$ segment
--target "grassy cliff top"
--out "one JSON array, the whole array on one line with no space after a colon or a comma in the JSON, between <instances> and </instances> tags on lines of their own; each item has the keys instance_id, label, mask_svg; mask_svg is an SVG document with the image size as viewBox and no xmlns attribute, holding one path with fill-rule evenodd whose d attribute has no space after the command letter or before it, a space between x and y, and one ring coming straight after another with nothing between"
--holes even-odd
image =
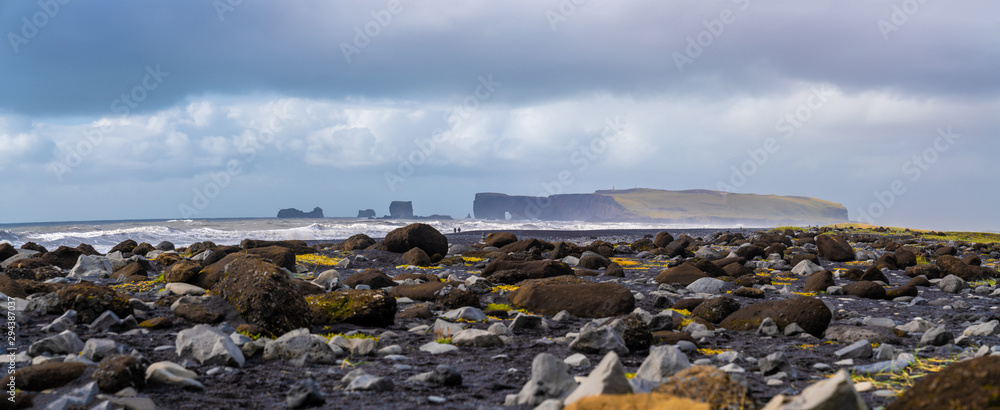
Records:
<instances>
[{"instance_id":1,"label":"grassy cliff top","mask_svg":"<svg viewBox=\"0 0 1000 410\"><path fill-rule=\"evenodd\" d=\"M832 223L847 221L847 211L841 204L808 197L728 193L708 190L694 190L672 191L641 188L622 190L598 190L596 194L611 196L621 205L637 216L657 219L712 218L746 218L779 220L784 219L809 220Z\"/></svg>"}]
</instances>

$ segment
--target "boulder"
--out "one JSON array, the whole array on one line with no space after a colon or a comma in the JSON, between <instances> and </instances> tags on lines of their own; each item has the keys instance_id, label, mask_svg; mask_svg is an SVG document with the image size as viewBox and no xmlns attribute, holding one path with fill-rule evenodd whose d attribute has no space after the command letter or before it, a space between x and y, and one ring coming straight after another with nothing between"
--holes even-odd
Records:
<instances>
[{"instance_id":1,"label":"boulder","mask_svg":"<svg viewBox=\"0 0 1000 410\"><path fill-rule=\"evenodd\" d=\"M889 280L879 268L877 265L872 265L862 274L860 278L855 279L861 281L880 281L887 285L891 283Z\"/></svg>"},{"instance_id":2,"label":"boulder","mask_svg":"<svg viewBox=\"0 0 1000 410\"><path fill-rule=\"evenodd\" d=\"M531 369L531 377L517 395L516 404L535 406L548 399L563 399L577 388L577 384L570 372L569 366L555 356L548 353L542 353L533 358Z\"/></svg>"},{"instance_id":3,"label":"boulder","mask_svg":"<svg viewBox=\"0 0 1000 410\"><path fill-rule=\"evenodd\" d=\"M651 393L647 394L630 394L626 395L618 394L600 395L583 398L565 407L564 410L605 410L609 409L624 410L665 409L708 410L712 408L706 403L667 394Z\"/></svg>"},{"instance_id":4,"label":"boulder","mask_svg":"<svg viewBox=\"0 0 1000 410\"><path fill-rule=\"evenodd\" d=\"M846 238L840 235L819 235L815 238L819 256L835 262L843 262L855 260L855 254Z\"/></svg>"},{"instance_id":5,"label":"boulder","mask_svg":"<svg viewBox=\"0 0 1000 410\"><path fill-rule=\"evenodd\" d=\"M613 351L607 353L601 361L571 394L565 398L564 403L568 405L573 403L585 397L594 396L604 394L628 394L632 393L632 389L626 377L624 369L617 354Z\"/></svg>"},{"instance_id":6,"label":"boulder","mask_svg":"<svg viewBox=\"0 0 1000 410\"><path fill-rule=\"evenodd\" d=\"M763 410L823 409L868 410L867 406L854 387L849 373L842 369L837 372L833 377L814 383L802 391L798 396L790 397L780 394L767 403Z\"/></svg>"},{"instance_id":7,"label":"boulder","mask_svg":"<svg viewBox=\"0 0 1000 410\"><path fill-rule=\"evenodd\" d=\"M172 385L200 390L204 389L203 385L197 381L197 373L186 369L175 363L166 361L162 361L151 364L146 370L146 379L147 383L154 384L158 383Z\"/></svg>"},{"instance_id":8,"label":"boulder","mask_svg":"<svg viewBox=\"0 0 1000 410\"><path fill-rule=\"evenodd\" d=\"M653 245L659 248L665 247L669 244L674 241L673 236L666 231L658 232L653 240Z\"/></svg>"},{"instance_id":9,"label":"boulder","mask_svg":"<svg viewBox=\"0 0 1000 410\"><path fill-rule=\"evenodd\" d=\"M361 326L388 327L393 325L397 307L395 298L391 297L387 292L380 290L342 290L326 294L310 296L306 299L315 325L330 325L338 323L349 323Z\"/></svg>"},{"instance_id":10,"label":"boulder","mask_svg":"<svg viewBox=\"0 0 1000 410\"><path fill-rule=\"evenodd\" d=\"M615 351L623 355L629 353L629 350L625 343L624 339L610 326L598 326L589 324L581 330L579 334L569 345L570 349L590 354L604 354L610 351Z\"/></svg>"},{"instance_id":11,"label":"boulder","mask_svg":"<svg viewBox=\"0 0 1000 410\"><path fill-rule=\"evenodd\" d=\"M695 366L680 371L664 380L662 384L654 390L654 392L687 398L707 403L714 409L756 409L755 401L746 387L723 371L711 366Z\"/></svg>"},{"instance_id":12,"label":"boulder","mask_svg":"<svg viewBox=\"0 0 1000 410\"><path fill-rule=\"evenodd\" d=\"M740 303L729 297L723 296L707 300L696 307L690 314L694 317L699 317L711 323L717 324L733 313L740 309Z\"/></svg>"},{"instance_id":13,"label":"boulder","mask_svg":"<svg viewBox=\"0 0 1000 410\"><path fill-rule=\"evenodd\" d=\"M431 259L426 252L419 248L415 247L404 253L402 256L403 261L408 265L419 266L431 266Z\"/></svg>"},{"instance_id":14,"label":"boulder","mask_svg":"<svg viewBox=\"0 0 1000 410\"><path fill-rule=\"evenodd\" d=\"M361 284L369 286L372 289L378 289L397 286L395 281L380 270L374 269L368 269L351 275L343 280L343 284L348 286L354 288Z\"/></svg>"},{"instance_id":15,"label":"boulder","mask_svg":"<svg viewBox=\"0 0 1000 410\"><path fill-rule=\"evenodd\" d=\"M976 281L982 279L977 271L968 265L964 264L961 260L954 256L946 255L948 254L939 256L934 263L940 268L942 276L953 275L958 277L966 281Z\"/></svg>"},{"instance_id":16,"label":"boulder","mask_svg":"<svg viewBox=\"0 0 1000 410\"><path fill-rule=\"evenodd\" d=\"M187 259L182 259L169 266L164 272L164 280L169 283L182 282L187 282L194 277L201 271L202 267L200 263Z\"/></svg>"},{"instance_id":17,"label":"boulder","mask_svg":"<svg viewBox=\"0 0 1000 410\"><path fill-rule=\"evenodd\" d=\"M58 297L63 311L74 310L78 313L77 319L79 323L89 324L104 312L109 310L113 312L119 317L126 317L133 314L133 310L127 298L106 287L84 282L66 286L58 291Z\"/></svg>"},{"instance_id":18,"label":"boulder","mask_svg":"<svg viewBox=\"0 0 1000 410\"><path fill-rule=\"evenodd\" d=\"M495 232L487 235L485 241L486 245L501 248L518 240L516 236L512 233L506 232Z\"/></svg>"},{"instance_id":19,"label":"boulder","mask_svg":"<svg viewBox=\"0 0 1000 410\"><path fill-rule=\"evenodd\" d=\"M345 251L361 250L366 249L376 244L375 240L364 234L355 234L336 246L337 249Z\"/></svg>"},{"instance_id":20,"label":"boulder","mask_svg":"<svg viewBox=\"0 0 1000 410\"><path fill-rule=\"evenodd\" d=\"M655 382L660 382L664 380L678 372L688 368L691 366L689 359L682 351L675 346L671 345L659 345L651 348L650 352L644 360L637 371L635 377L640 379L649 380Z\"/></svg>"},{"instance_id":21,"label":"boulder","mask_svg":"<svg viewBox=\"0 0 1000 410\"><path fill-rule=\"evenodd\" d=\"M86 371L86 365L78 362L59 362L51 361L43 364L25 367L18 369L12 374L6 375L2 381L4 386L9 386L12 378L17 389L28 391L39 391L61 387L79 378Z\"/></svg>"},{"instance_id":22,"label":"boulder","mask_svg":"<svg viewBox=\"0 0 1000 410\"><path fill-rule=\"evenodd\" d=\"M19 253L17 251L10 243L0 243L0 263L11 257Z\"/></svg>"},{"instance_id":23,"label":"boulder","mask_svg":"<svg viewBox=\"0 0 1000 410\"><path fill-rule=\"evenodd\" d=\"M832 319L832 314L828 307L820 300L816 298L800 296L796 298L762 302L744 307L730 315L718 325L724 328L743 331L754 331L759 327L764 318L770 318L782 329L792 323L798 324L802 329L816 337L821 337Z\"/></svg>"},{"instance_id":24,"label":"boulder","mask_svg":"<svg viewBox=\"0 0 1000 410\"><path fill-rule=\"evenodd\" d=\"M825 269L811 274L808 278L803 288L803 292L815 292L826 291L827 288L836 285L833 278L833 274ZM809 263L807 260L802 263Z\"/></svg>"},{"instance_id":25,"label":"boulder","mask_svg":"<svg viewBox=\"0 0 1000 410\"><path fill-rule=\"evenodd\" d=\"M215 324L225 320L225 315L222 313L208 310L200 304L186 303L176 305L178 306L172 311L179 317L194 323L205 324Z\"/></svg>"},{"instance_id":26,"label":"boulder","mask_svg":"<svg viewBox=\"0 0 1000 410\"><path fill-rule=\"evenodd\" d=\"M130 255L134 249L138 246L137 242L131 239L128 239L115 245L108 253L119 252L126 256Z\"/></svg>"},{"instance_id":27,"label":"boulder","mask_svg":"<svg viewBox=\"0 0 1000 410\"><path fill-rule=\"evenodd\" d=\"M675 267L665 269L656 276L656 282L663 284L680 284L685 286L689 285L699 279L710 277L690 262L685 262Z\"/></svg>"},{"instance_id":28,"label":"boulder","mask_svg":"<svg viewBox=\"0 0 1000 410\"><path fill-rule=\"evenodd\" d=\"M580 258L578 266L585 269L597 270L601 268L607 268L612 262L610 259L594 252L586 251Z\"/></svg>"},{"instance_id":29,"label":"boulder","mask_svg":"<svg viewBox=\"0 0 1000 410\"><path fill-rule=\"evenodd\" d=\"M904 248L898 248L894 253L894 258L896 263L897 269L904 269L913 266L917 266L917 259L916 254L908 249Z\"/></svg>"},{"instance_id":30,"label":"boulder","mask_svg":"<svg viewBox=\"0 0 1000 410\"><path fill-rule=\"evenodd\" d=\"M874 282L868 281L860 281L852 283L843 286L844 293L850 295L868 299L878 299L876 300L886 299L886 290L881 286Z\"/></svg>"},{"instance_id":31,"label":"boulder","mask_svg":"<svg viewBox=\"0 0 1000 410\"><path fill-rule=\"evenodd\" d=\"M629 314L635 307L635 299L631 292L625 287L619 284L607 283L596 284L580 278L564 276L544 279L534 279L522 282L519 288L508 294L508 299L516 305L535 313L553 315L564 310L577 317L597 318Z\"/></svg>"},{"instance_id":32,"label":"boulder","mask_svg":"<svg viewBox=\"0 0 1000 410\"><path fill-rule=\"evenodd\" d=\"M261 256L265 260L291 271L295 270L295 254L290 248L279 246L268 246L264 247L258 247L247 249L243 252L249 254Z\"/></svg>"},{"instance_id":33,"label":"boulder","mask_svg":"<svg viewBox=\"0 0 1000 410\"><path fill-rule=\"evenodd\" d=\"M984 356L951 364L936 373L929 374L920 379L910 388L888 406L889 410L933 410L949 408L954 409L991 409L1000 408L1000 383L995 382L1000 379L1000 356Z\"/></svg>"},{"instance_id":34,"label":"boulder","mask_svg":"<svg viewBox=\"0 0 1000 410\"><path fill-rule=\"evenodd\" d=\"M383 250L399 253L403 253L415 247L421 249L430 256L447 254L448 244L447 239L441 232L429 225L421 223L414 223L401 228L396 229L388 233L378 247Z\"/></svg>"},{"instance_id":35,"label":"boulder","mask_svg":"<svg viewBox=\"0 0 1000 410\"><path fill-rule=\"evenodd\" d=\"M287 274L277 266L264 260L258 255L241 254L225 267L224 279L212 290L231 303L245 320L263 327L274 333L280 334L310 325L310 312L305 300L298 292Z\"/></svg>"},{"instance_id":36,"label":"boulder","mask_svg":"<svg viewBox=\"0 0 1000 410\"><path fill-rule=\"evenodd\" d=\"M324 337L310 334L309 329L298 329L287 333L276 339L266 343L263 354L264 360L293 360L308 354L307 358L310 363L327 364L335 364L337 356Z\"/></svg>"},{"instance_id":37,"label":"boulder","mask_svg":"<svg viewBox=\"0 0 1000 410\"><path fill-rule=\"evenodd\" d=\"M27 298L28 294L19 283L7 275L0 275L0 293L9 296L7 297L22 298Z\"/></svg>"},{"instance_id":38,"label":"boulder","mask_svg":"<svg viewBox=\"0 0 1000 410\"><path fill-rule=\"evenodd\" d=\"M530 279L540 279L567 275L572 276L573 272L572 268L568 265L564 263L550 260L534 261L519 261L503 259L497 259L490 263L483 271L483 276L492 283L499 284L513 284Z\"/></svg>"},{"instance_id":39,"label":"boulder","mask_svg":"<svg viewBox=\"0 0 1000 410\"><path fill-rule=\"evenodd\" d=\"M106 392L113 393L130 387L140 391L145 385L145 375L146 367L138 358L128 355L119 355L104 359L100 364L98 368L93 375L100 390Z\"/></svg>"},{"instance_id":40,"label":"boulder","mask_svg":"<svg viewBox=\"0 0 1000 410\"><path fill-rule=\"evenodd\" d=\"M905 272L907 276L914 277L923 276L929 279L942 278L941 269L937 265L933 264L924 264L922 265L918 265L906 268Z\"/></svg>"},{"instance_id":41,"label":"boulder","mask_svg":"<svg viewBox=\"0 0 1000 410\"><path fill-rule=\"evenodd\" d=\"M452 338L452 343L457 346L478 347L492 347L503 346L504 344L503 340L496 334L487 330L475 329L467 329L457 332Z\"/></svg>"},{"instance_id":42,"label":"boulder","mask_svg":"<svg viewBox=\"0 0 1000 410\"><path fill-rule=\"evenodd\" d=\"M242 352L228 336L208 325L202 324L182 331L178 334L175 343L177 356L191 358L205 365L212 365L241 367L245 362L245 358Z\"/></svg>"},{"instance_id":43,"label":"boulder","mask_svg":"<svg viewBox=\"0 0 1000 410\"><path fill-rule=\"evenodd\" d=\"M110 276L113 270L110 260L104 256L81 255L78 259L76 264L71 268L68 277L90 280L91 281L101 278L106 278Z\"/></svg>"}]
</instances>

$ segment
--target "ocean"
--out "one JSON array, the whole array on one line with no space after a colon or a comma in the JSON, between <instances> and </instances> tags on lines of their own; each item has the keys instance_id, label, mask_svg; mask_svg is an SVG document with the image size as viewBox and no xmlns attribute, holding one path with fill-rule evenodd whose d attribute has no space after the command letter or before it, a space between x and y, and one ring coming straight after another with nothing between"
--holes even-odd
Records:
<instances>
[{"instance_id":1,"label":"ocean","mask_svg":"<svg viewBox=\"0 0 1000 410\"><path fill-rule=\"evenodd\" d=\"M363 233L375 238L381 238L394 229L416 222L426 223L447 234L459 227L463 232L480 231L514 231L537 230L550 231L639 230L659 229L664 230L709 228L701 225L664 224L633 222L533 221L509 221L466 219L444 220L407 220L340 218L306 219L243 218L239 219L192 219L104 221L0 224L0 242L8 242L17 247L32 241L52 250L62 245L74 247L84 242L105 253L118 243L128 239L155 245L162 241L169 241L180 247L203 241L211 241L221 245L238 244L244 239L279 240L334 241L345 239L355 234Z\"/></svg>"}]
</instances>

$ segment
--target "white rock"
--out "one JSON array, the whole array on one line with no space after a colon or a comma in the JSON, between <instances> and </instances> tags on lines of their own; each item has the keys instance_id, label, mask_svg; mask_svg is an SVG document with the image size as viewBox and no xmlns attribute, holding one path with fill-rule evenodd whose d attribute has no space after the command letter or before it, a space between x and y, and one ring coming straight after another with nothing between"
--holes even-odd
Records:
<instances>
[{"instance_id":1,"label":"white rock","mask_svg":"<svg viewBox=\"0 0 1000 410\"><path fill-rule=\"evenodd\" d=\"M459 349L458 347L450 344L438 343L433 341L423 345L419 347L419 350L433 354L439 354L451 352Z\"/></svg>"},{"instance_id":2,"label":"white rock","mask_svg":"<svg viewBox=\"0 0 1000 410\"><path fill-rule=\"evenodd\" d=\"M146 379L147 383L158 383L174 385L178 385L184 387L190 387L202 390L204 389L204 385L197 381L197 373L186 369L175 363L167 361L162 361L150 365L146 370Z\"/></svg>"},{"instance_id":3,"label":"white rock","mask_svg":"<svg viewBox=\"0 0 1000 410\"><path fill-rule=\"evenodd\" d=\"M76 263L67 276L81 279L91 281L96 279L109 277L113 270L112 264L108 257L97 255L81 255L78 259Z\"/></svg>"},{"instance_id":4,"label":"white rock","mask_svg":"<svg viewBox=\"0 0 1000 410\"><path fill-rule=\"evenodd\" d=\"M182 331L178 334L175 344L178 356L192 358L203 364L241 367L245 362L245 358L240 348L226 335L211 326L202 324Z\"/></svg>"},{"instance_id":5,"label":"white rock","mask_svg":"<svg viewBox=\"0 0 1000 410\"><path fill-rule=\"evenodd\" d=\"M625 394L632 393L632 389L625 375L624 369L617 354L612 351L607 353L601 361L582 383L564 400L564 404L568 405L582 398L587 397L604 394Z\"/></svg>"},{"instance_id":6,"label":"white rock","mask_svg":"<svg viewBox=\"0 0 1000 410\"><path fill-rule=\"evenodd\" d=\"M172 293L176 295L185 296L200 296L205 294L206 290L200 287L186 283L180 282L166 284L164 288Z\"/></svg>"},{"instance_id":7,"label":"white rock","mask_svg":"<svg viewBox=\"0 0 1000 410\"><path fill-rule=\"evenodd\" d=\"M867 406L852 384L850 376L843 368L831 378L817 382L809 386L799 395L792 397L781 395L775 396L766 406L763 410L821 409L868 410Z\"/></svg>"},{"instance_id":8,"label":"white rock","mask_svg":"<svg viewBox=\"0 0 1000 410\"><path fill-rule=\"evenodd\" d=\"M501 338L495 333L486 330L476 329L467 329L461 331L452 337L452 343L458 346L481 347L486 347L503 346L504 344Z\"/></svg>"}]
</instances>

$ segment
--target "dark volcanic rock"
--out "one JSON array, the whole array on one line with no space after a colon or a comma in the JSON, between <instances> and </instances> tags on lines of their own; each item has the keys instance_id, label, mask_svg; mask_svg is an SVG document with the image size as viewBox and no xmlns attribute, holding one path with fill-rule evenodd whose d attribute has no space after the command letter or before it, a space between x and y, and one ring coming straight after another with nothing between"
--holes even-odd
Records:
<instances>
[{"instance_id":1,"label":"dark volcanic rock","mask_svg":"<svg viewBox=\"0 0 1000 410\"><path fill-rule=\"evenodd\" d=\"M405 263L409 265L420 266L431 266L431 258L422 249L418 248L413 248L403 254L402 258Z\"/></svg>"},{"instance_id":2,"label":"dark volcanic rock","mask_svg":"<svg viewBox=\"0 0 1000 410\"><path fill-rule=\"evenodd\" d=\"M880 281L888 285L890 281L878 267L878 265L873 265L868 268L858 280L863 281Z\"/></svg>"},{"instance_id":3,"label":"dark volcanic rock","mask_svg":"<svg viewBox=\"0 0 1000 410\"><path fill-rule=\"evenodd\" d=\"M299 240L292 240L272 241L248 239L244 239L240 244L240 248L247 250L259 248L278 247L286 248L292 251L294 255L311 254L316 253L316 249L308 245L305 241Z\"/></svg>"},{"instance_id":4,"label":"dark volcanic rock","mask_svg":"<svg viewBox=\"0 0 1000 410\"><path fill-rule=\"evenodd\" d=\"M123 256L128 257L138 245L138 243L132 239L128 239L121 242L112 247L108 253L121 252Z\"/></svg>"},{"instance_id":5,"label":"dark volcanic rock","mask_svg":"<svg viewBox=\"0 0 1000 410\"><path fill-rule=\"evenodd\" d=\"M190 303L179 304L174 312L177 316L194 323L205 324L215 324L220 322L225 319L225 315L223 313L211 311L207 309L202 305Z\"/></svg>"},{"instance_id":6,"label":"dark volcanic rock","mask_svg":"<svg viewBox=\"0 0 1000 410\"><path fill-rule=\"evenodd\" d=\"M313 211L309 212L304 212L300 210L293 208L281 209L277 214L277 218L324 218L323 212L320 207L315 207Z\"/></svg>"},{"instance_id":7,"label":"dark volcanic rock","mask_svg":"<svg viewBox=\"0 0 1000 410\"><path fill-rule=\"evenodd\" d=\"M827 288L835 285L833 278L833 274L828 271L824 270L811 274L808 278L803 288L804 292L815 292L826 291Z\"/></svg>"},{"instance_id":8,"label":"dark volcanic rock","mask_svg":"<svg viewBox=\"0 0 1000 410\"><path fill-rule=\"evenodd\" d=\"M673 236L666 231L658 232L653 240L653 244L657 247L661 248L665 247L670 243L674 241Z\"/></svg>"},{"instance_id":9,"label":"dark volcanic rock","mask_svg":"<svg viewBox=\"0 0 1000 410\"><path fill-rule=\"evenodd\" d=\"M894 256L896 263L898 269L904 269L913 266L917 266L917 259L915 254L911 251L905 248L899 248L894 252Z\"/></svg>"},{"instance_id":10,"label":"dark volcanic rock","mask_svg":"<svg viewBox=\"0 0 1000 410\"><path fill-rule=\"evenodd\" d=\"M889 405L888 410L927 410L950 409L993 409L1000 408L1000 377L1000 356L985 356L951 364L937 373L928 374L922 378L903 394Z\"/></svg>"},{"instance_id":11,"label":"dark volcanic rock","mask_svg":"<svg viewBox=\"0 0 1000 410\"><path fill-rule=\"evenodd\" d=\"M97 382L98 386L101 391L113 393L129 387L139 390L145 386L145 374L146 366L138 359L132 356L126 355L118 355L106 359L101 362L93 377Z\"/></svg>"},{"instance_id":12,"label":"dark volcanic rock","mask_svg":"<svg viewBox=\"0 0 1000 410\"><path fill-rule=\"evenodd\" d=\"M28 294L21 286L18 282L6 274L2 274L0 277L0 292L10 297L27 298Z\"/></svg>"},{"instance_id":13,"label":"dark volcanic rock","mask_svg":"<svg viewBox=\"0 0 1000 410\"><path fill-rule=\"evenodd\" d=\"M310 322L309 308L304 299L296 290L288 275L276 265L265 261L260 257L255 255L237 254L236 258L225 268L224 277L213 290L232 304L245 320L263 327L273 333L282 334L292 330L309 326Z\"/></svg>"},{"instance_id":14,"label":"dark volcanic rock","mask_svg":"<svg viewBox=\"0 0 1000 410\"><path fill-rule=\"evenodd\" d=\"M61 307L64 311L72 309L77 311L78 315L77 319L79 323L89 324L104 312L109 310L113 312L120 318L124 318L132 314L133 310L126 297L117 293L109 288L92 284L87 282L82 282L77 284L69 285L59 290L58 295Z\"/></svg>"},{"instance_id":15,"label":"dark volcanic rock","mask_svg":"<svg viewBox=\"0 0 1000 410\"><path fill-rule=\"evenodd\" d=\"M60 387L80 377L86 369L86 364L75 362L48 362L40 365L25 367L18 369L12 374L8 374L2 381L4 386L8 386L12 377L15 381L16 389L30 391L40 391Z\"/></svg>"},{"instance_id":16,"label":"dark volcanic rock","mask_svg":"<svg viewBox=\"0 0 1000 410\"><path fill-rule=\"evenodd\" d=\"M294 271L295 269L295 253L289 248L278 246L267 246L248 249L244 251L247 254L257 255L270 262L281 267Z\"/></svg>"},{"instance_id":17,"label":"dark volcanic rock","mask_svg":"<svg viewBox=\"0 0 1000 410\"><path fill-rule=\"evenodd\" d=\"M527 279L537 279L567 275L573 275L573 270L565 263L550 260L536 261L519 261L498 259L490 263L483 271L483 276L492 283L499 284L514 284Z\"/></svg>"},{"instance_id":18,"label":"dark volcanic rock","mask_svg":"<svg viewBox=\"0 0 1000 410\"><path fill-rule=\"evenodd\" d=\"M887 294L884 288L876 283L869 281L859 281L844 286L843 289L846 294L868 299L879 299L877 300L885 299Z\"/></svg>"},{"instance_id":19,"label":"dark volcanic rock","mask_svg":"<svg viewBox=\"0 0 1000 410\"><path fill-rule=\"evenodd\" d=\"M918 265L906 268L905 271L906 275L912 277L923 276L929 279L942 278L941 269L937 265L931 264L924 264L922 265Z\"/></svg>"},{"instance_id":20,"label":"dark volcanic rock","mask_svg":"<svg viewBox=\"0 0 1000 410\"><path fill-rule=\"evenodd\" d=\"M717 324L736 311L741 307L740 303L729 297L723 296L707 300L699 305L691 312L692 316L702 318L712 323Z\"/></svg>"},{"instance_id":21,"label":"dark volcanic rock","mask_svg":"<svg viewBox=\"0 0 1000 410\"><path fill-rule=\"evenodd\" d=\"M955 275L967 281L974 281L982 279L980 276L978 271L963 263L957 257L947 254L938 256L935 262L942 272L940 276Z\"/></svg>"},{"instance_id":22,"label":"dark volcanic rock","mask_svg":"<svg viewBox=\"0 0 1000 410\"><path fill-rule=\"evenodd\" d=\"M564 276L544 279L533 279L522 282L519 288L508 294L508 299L514 304L534 313L553 315L564 310L578 317L597 318L629 314L635 307L635 300L631 292L623 285L607 283L596 284L580 278Z\"/></svg>"},{"instance_id":23,"label":"dark volcanic rock","mask_svg":"<svg viewBox=\"0 0 1000 410\"><path fill-rule=\"evenodd\" d=\"M843 262L856 260L854 252L846 238L840 235L820 235L815 238L819 256L835 262Z\"/></svg>"},{"instance_id":24,"label":"dark volcanic rock","mask_svg":"<svg viewBox=\"0 0 1000 410\"><path fill-rule=\"evenodd\" d=\"M377 289L396 286L396 282L380 270L374 269L367 269L365 270L351 275L343 280L344 284L353 288L360 284L368 285L372 289Z\"/></svg>"},{"instance_id":25,"label":"dark volcanic rock","mask_svg":"<svg viewBox=\"0 0 1000 410\"><path fill-rule=\"evenodd\" d=\"M446 255L448 248L448 242L446 237L436 229L429 225L421 223L415 223L394 230L388 233L384 239L379 245L380 249L392 252L400 253L404 253L415 247L422 249L432 258L436 255Z\"/></svg>"},{"instance_id":26,"label":"dark volcanic rock","mask_svg":"<svg viewBox=\"0 0 1000 410\"><path fill-rule=\"evenodd\" d=\"M508 244L500 248L500 252L507 253L528 251L532 249L537 249L541 250L548 249L553 249L554 245L546 243L534 238L529 238L516 241Z\"/></svg>"},{"instance_id":27,"label":"dark volcanic rock","mask_svg":"<svg viewBox=\"0 0 1000 410\"><path fill-rule=\"evenodd\" d=\"M797 298L763 302L743 307L729 316L718 325L721 327L734 330L752 331L757 329L764 318L770 317L781 329L792 323L796 323L807 332L820 338L832 319L832 314L825 304L820 300L812 297L797 297Z\"/></svg>"},{"instance_id":28,"label":"dark volcanic rock","mask_svg":"<svg viewBox=\"0 0 1000 410\"><path fill-rule=\"evenodd\" d=\"M605 276L618 277L624 277L625 275L624 269L617 263L612 262L607 268L605 272Z\"/></svg>"},{"instance_id":29,"label":"dark volcanic rock","mask_svg":"<svg viewBox=\"0 0 1000 410\"><path fill-rule=\"evenodd\" d=\"M343 290L326 294L306 297L312 316L314 325L330 325L338 323L349 323L361 326L387 327L393 325L396 313L396 300L386 292L381 290Z\"/></svg>"},{"instance_id":30,"label":"dark volcanic rock","mask_svg":"<svg viewBox=\"0 0 1000 410\"><path fill-rule=\"evenodd\" d=\"M685 262L678 266L666 269L657 275L656 282L659 283L689 285L698 279L708 277L710 276L707 275L690 262Z\"/></svg>"},{"instance_id":31,"label":"dark volcanic rock","mask_svg":"<svg viewBox=\"0 0 1000 410\"><path fill-rule=\"evenodd\" d=\"M38 252L41 254L47 253L48 251L45 247L34 242L27 242L20 247L20 249L29 250L33 250Z\"/></svg>"},{"instance_id":32,"label":"dark volcanic rock","mask_svg":"<svg viewBox=\"0 0 1000 410\"><path fill-rule=\"evenodd\" d=\"M2 262L10 257L15 255L19 252L9 243L0 243L0 262Z\"/></svg>"},{"instance_id":33,"label":"dark volcanic rock","mask_svg":"<svg viewBox=\"0 0 1000 410\"><path fill-rule=\"evenodd\" d=\"M414 215L411 201L392 201L389 206L390 216L392 218L397 218L412 219Z\"/></svg>"},{"instance_id":34,"label":"dark volcanic rock","mask_svg":"<svg viewBox=\"0 0 1000 410\"><path fill-rule=\"evenodd\" d=\"M198 274L202 268L201 264L195 261L186 259L182 259L171 265L164 272L164 280L169 283L174 282L187 282Z\"/></svg>"},{"instance_id":35,"label":"dark volcanic rock","mask_svg":"<svg viewBox=\"0 0 1000 410\"><path fill-rule=\"evenodd\" d=\"M347 251L366 249L376 244L375 240L364 234L357 234L350 237L346 240L334 247L337 249Z\"/></svg>"},{"instance_id":36,"label":"dark volcanic rock","mask_svg":"<svg viewBox=\"0 0 1000 410\"><path fill-rule=\"evenodd\" d=\"M495 232L487 235L485 242L488 246L493 246L499 248L501 248L518 240L516 236L512 233L506 232Z\"/></svg>"}]
</instances>

